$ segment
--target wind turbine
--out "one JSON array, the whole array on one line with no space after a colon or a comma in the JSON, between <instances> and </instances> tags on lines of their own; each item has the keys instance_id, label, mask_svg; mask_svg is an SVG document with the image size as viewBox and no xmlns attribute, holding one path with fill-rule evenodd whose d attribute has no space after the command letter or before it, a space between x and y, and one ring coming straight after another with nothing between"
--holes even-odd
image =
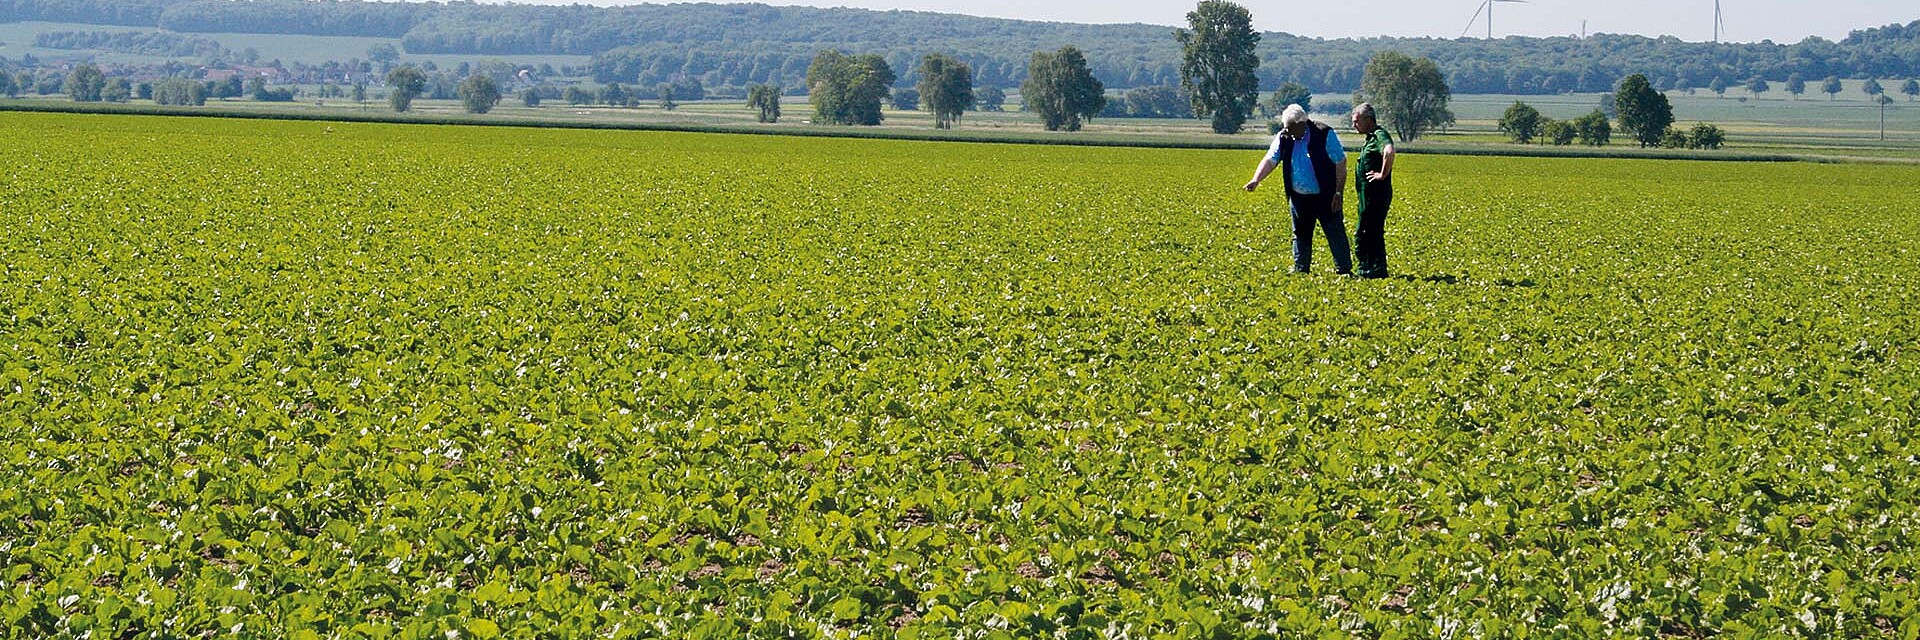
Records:
<instances>
[{"instance_id":1,"label":"wind turbine","mask_svg":"<svg viewBox=\"0 0 1920 640\"><path fill-rule=\"evenodd\" d=\"M1484 0L1477 9L1473 17L1461 35L1465 36L1475 21L1477 21L1482 12L1486 14L1487 37L1490 41L1493 37L1493 4L1498 3L1526 3L1530 0Z\"/></svg>"},{"instance_id":2,"label":"wind turbine","mask_svg":"<svg viewBox=\"0 0 1920 640\"><path fill-rule=\"evenodd\" d=\"M1715 0L1714 9L1713 42L1718 43L1724 28L1720 0Z\"/></svg>"}]
</instances>

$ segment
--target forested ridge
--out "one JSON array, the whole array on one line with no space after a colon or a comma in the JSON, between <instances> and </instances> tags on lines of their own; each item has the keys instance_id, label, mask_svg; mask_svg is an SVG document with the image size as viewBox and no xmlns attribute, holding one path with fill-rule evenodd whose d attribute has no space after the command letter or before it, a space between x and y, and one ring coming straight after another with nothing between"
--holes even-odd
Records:
<instances>
[{"instance_id":1,"label":"forested ridge","mask_svg":"<svg viewBox=\"0 0 1920 640\"><path fill-rule=\"evenodd\" d=\"M1085 51L1093 74L1112 89L1177 84L1179 51L1168 25L1097 25L1011 20L922 12L729 4L687 4L614 7L372 2L349 0L0 0L0 21L56 21L151 28L180 33L254 33L398 38L410 54L590 55L596 81L651 84L691 78L716 87L765 83L792 86L802 83L809 59L822 48L883 55L899 73L898 86L913 85L912 62L928 52L944 52L971 65L979 86L1013 86L1023 80L1031 53L1071 44ZM1321 92L1347 92L1357 87L1367 58L1374 52L1391 48L1438 61L1455 92L1536 94L1607 90L1624 74L1642 73L1664 88L1708 87L1715 79L1734 85L1758 77L1775 82L1800 77L1901 78L1920 76L1920 22L1860 30L1838 42L1813 37L1798 43L1705 43L1627 35L1541 38L1511 37L1498 40L1416 38L1322 39L1267 32L1260 43L1262 89L1269 90L1291 80Z\"/></svg>"}]
</instances>

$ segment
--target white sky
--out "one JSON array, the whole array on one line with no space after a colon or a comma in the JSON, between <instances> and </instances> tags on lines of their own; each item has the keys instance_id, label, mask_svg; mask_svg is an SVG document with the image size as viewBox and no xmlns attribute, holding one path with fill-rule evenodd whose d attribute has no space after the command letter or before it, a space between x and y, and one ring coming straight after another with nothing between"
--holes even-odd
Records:
<instances>
[{"instance_id":1,"label":"white sky","mask_svg":"<svg viewBox=\"0 0 1920 640\"><path fill-rule=\"evenodd\" d=\"M1313 37L1424 36L1451 38L1460 36L1482 0L1355 0L1347 2L1289 2L1277 0L1243 0L1259 29ZM1580 33L1584 19L1588 33L1632 33L1655 36L1672 35L1688 41L1711 40L1714 0L1531 0L1524 4L1495 4L1494 35L1558 36ZM1855 29L1920 20L1920 3L1913 0L1721 0L1725 39L1735 41L1771 40L1789 44L1813 35L1837 41ZM1090 23L1182 24L1195 2L1117 0L759 0L767 4L914 10L1021 19ZM517 0L523 2L562 4L583 1L601 6L637 3L619 0ZM1470 34L1486 35L1485 22L1475 22Z\"/></svg>"}]
</instances>

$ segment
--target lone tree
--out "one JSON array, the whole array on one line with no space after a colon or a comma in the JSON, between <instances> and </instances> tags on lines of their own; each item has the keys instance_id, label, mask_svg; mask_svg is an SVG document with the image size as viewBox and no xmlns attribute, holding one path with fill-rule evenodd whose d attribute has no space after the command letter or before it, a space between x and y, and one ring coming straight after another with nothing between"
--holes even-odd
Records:
<instances>
[{"instance_id":1,"label":"lone tree","mask_svg":"<svg viewBox=\"0 0 1920 640\"><path fill-rule=\"evenodd\" d=\"M1717 76L1711 80L1708 89L1717 95L1715 97L1724 97L1724 94L1730 85L1724 78Z\"/></svg>"},{"instance_id":2,"label":"lone tree","mask_svg":"<svg viewBox=\"0 0 1920 640\"><path fill-rule=\"evenodd\" d=\"M1910 102L1914 100L1916 96L1920 96L1920 80L1912 79L1908 79L1902 86L1901 93L1908 96Z\"/></svg>"},{"instance_id":3,"label":"lone tree","mask_svg":"<svg viewBox=\"0 0 1920 640\"><path fill-rule=\"evenodd\" d=\"M1078 131L1085 120L1090 120L1105 108L1104 85L1090 73L1083 53L1071 44L1053 52L1036 52L1030 61L1027 80L1022 84L1021 94L1024 108L1039 114L1046 129L1050 131Z\"/></svg>"},{"instance_id":4,"label":"lone tree","mask_svg":"<svg viewBox=\"0 0 1920 640\"><path fill-rule=\"evenodd\" d=\"M959 122L965 111L974 104L974 92L972 86L973 71L968 64L946 55L936 53L927 55L920 61L917 71L920 77L917 87L922 108L934 114L936 128L949 129Z\"/></svg>"},{"instance_id":5,"label":"lone tree","mask_svg":"<svg viewBox=\"0 0 1920 640\"><path fill-rule=\"evenodd\" d=\"M101 96L103 101L115 103L126 103L132 98L133 88L129 80L117 77L108 80L103 88Z\"/></svg>"},{"instance_id":6,"label":"lone tree","mask_svg":"<svg viewBox=\"0 0 1920 640\"><path fill-rule=\"evenodd\" d=\"M97 67L91 64L81 64L71 71L63 86L63 90L74 102L98 102L102 100L102 95L107 83L104 73Z\"/></svg>"},{"instance_id":7,"label":"lone tree","mask_svg":"<svg viewBox=\"0 0 1920 640\"><path fill-rule=\"evenodd\" d=\"M353 88L351 98L355 103L365 103L368 99L366 84L363 82L356 82Z\"/></svg>"},{"instance_id":8,"label":"lone tree","mask_svg":"<svg viewBox=\"0 0 1920 640\"><path fill-rule=\"evenodd\" d=\"M1128 116L1139 118L1192 118L1191 101L1182 93L1178 86L1159 86L1138 87L1130 90L1125 94L1125 110Z\"/></svg>"},{"instance_id":9,"label":"lone tree","mask_svg":"<svg viewBox=\"0 0 1920 640\"><path fill-rule=\"evenodd\" d=\"M1828 76L1823 82L1821 90L1829 95L1829 100L1832 101L1836 95L1843 90L1841 81L1835 76Z\"/></svg>"},{"instance_id":10,"label":"lone tree","mask_svg":"<svg viewBox=\"0 0 1920 640\"><path fill-rule=\"evenodd\" d=\"M0 70L0 97L13 98L18 96L19 89L12 74Z\"/></svg>"},{"instance_id":11,"label":"lone tree","mask_svg":"<svg viewBox=\"0 0 1920 640\"><path fill-rule=\"evenodd\" d=\"M1871 97L1876 97L1880 96L1884 93L1884 89L1877 79L1870 78L1865 81L1862 87L1862 91Z\"/></svg>"},{"instance_id":12,"label":"lone tree","mask_svg":"<svg viewBox=\"0 0 1920 640\"><path fill-rule=\"evenodd\" d=\"M543 99L539 88L527 88L522 91L519 96L522 102L525 107L534 108L540 107Z\"/></svg>"},{"instance_id":13,"label":"lone tree","mask_svg":"<svg viewBox=\"0 0 1920 640\"><path fill-rule=\"evenodd\" d=\"M205 84L182 78L168 78L156 82L153 91L153 100L160 105L202 106L205 102L208 94Z\"/></svg>"},{"instance_id":14,"label":"lone tree","mask_svg":"<svg viewBox=\"0 0 1920 640\"><path fill-rule=\"evenodd\" d=\"M1806 82L1803 76L1796 72L1789 75L1785 88L1788 93L1795 96L1795 100L1804 93L1806 89Z\"/></svg>"},{"instance_id":15,"label":"lone tree","mask_svg":"<svg viewBox=\"0 0 1920 640\"><path fill-rule=\"evenodd\" d=\"M1384 51L1374 55L1365 68L1360 91L1355 98L1372 103L1379 121L1403 141L1412 141L1428 131L1452 125L1456 120L1447 106L1452 94L1435 62L1428 58L1415 59L1397 51Z\"/></svg>"},{"instance_id":16,"label":"lone tree","mask_svg":"<svg viewBox=\"0 0 1920 640\"><path fill-rule=\"evenodd\" d=\"M1724 132L1716 126L1705 123L1696 123L1687 135L1687 147L1694 149L1719 149L1723 146L1725 139Z\"/></svg>"},{"instance_id":17,"label":"lone tree","mask_svg":"<svg viewBox=\"0 0 1920 640\"><path fill-rule=\"evenodd\" d=\"M366 53L368 60L377 64L385 65L398 61L400 57L400 53L394 45L387 43L380 43L369 46Z\"/></svg>"},{"instance_id":18,"label":"lone tree","mask_svg":"<svg viewBox=\"0 0 1920 640\"><path fill-rule=\"evenodd\" d=\"M874 126L882 123L881 104L896 77L884 58L876 54L850 56L835 50L824 50L816 55L808 70L809 100L813 103L816 114L815 120L822 123Z\"/></svg>"},{"instance_id":19,"label":"lone tree","mask_svg":"<svg viewBox=\"0 0 1920 640\"><path fill-rule=\"evenodd\" d=\"M757 121L763 123L776 123L780 116L780 92L778 87L762 84L749 85L747 107L756 111Z\"/></svg>"},{"instance_id":20,"label":"lone tree","mask_svg":"<svg viewBox=\"0 0 1920 640\"><path fill-rule=\"evenodd\" d=\"M1189 95L1196 115L1211 116L1211 128L1215 133L1230 134L1239 132L1258 103L1258 78L1256 74L1260 64L1256 51L1261 35L1252 28L1250 14L1244 7L1226 0L1203 0L1187 16L1189 29L1176 29L1175 35L1182 48L1181 87Z\"/></svg>"},{"instance_id":21,"label":"lone tree","mask_svg":"<svg viewBox=\"0 0 1920 640\"><path fill-rule=\"evenodd\" d=\"M498 86L491 77L484 75L473 75L464 80L458 87L457 92L467 112L477 114L485 114L500 102L502 95Z\"/></svg>"},{"instance_id":22,"label":"lone tree","mask_svg":"<svg viewBox=\"0 0 1920 640\"><path fill-rule=\"evenodd\" d=\"M1504 112L1498 124L1500 130L1506 133L1513 142L1521 144L1529 144L1540 131L1543 124L1541 114L1534 108L1522 102L1517 101Z\"/></svg>"},{"instance_id":23,"label":"lone tree","mask_svg":"<svg viewBox=\"0 0 1920 640\"><path fill-rule=\"evenodd\" d=\"M1605 146L1610 143L1611 125L1605 114L1597 109L1592 112L1573 121L1575 132L1581 143L1591 146Z\"/></svg>"},{"instance_id":24,"label":"lone tree","mask_svg":"<svg viewBox=\"0 0 1920 640\"><path fill-rule=\"evenodd\" d=\"M1288 104L1297 104L1311 113L1312 92L1303 85L1293 82L1287 82L1278 87L1263 106L1269 114L1280 114Z\"/></svg>"},{"instance_id":25,"label":"lone tree","mask_svg":"<svg viewBox=\"0 0 1920 640\"><path fill-rule=\"evenodd\" d=\"M618 82L613 82L601 88L598 96L599 100L609 106L618 107L623 107L627 105L628 99L628 93L624 87Z\"/></svg>"},{"instance_id":26,"label":"lone tree","mask_svg":"<svg viewBox=\"0 0 1920 640\"><path fill-rule=\"evenodd\" d=\"M1771 88L1770 84L1762 76L1755 76L1748 81L1745 88L1753 95L1757 97L1761 94L1768 92Z\"/></svg>"},{"instance_id":27,"label":"lone tree","mask_svg":"<svg viewBox=\"0 0 1920 640\"><path fill-rule=\"evenodd\" d=\"M98 94L98 100L109 102L126 102L121 92L125 91L125 96L130 97L131 89L130 81L124 78L110 78L102 74L94 78L92 86Z\"/></svg>"},{"instance_id":28,"label":"lone tree","mask_svg":"<svg viewBox=\"0 0 1920 640\"><path fill-rule=\"evenodd\" d=\"M976 91L976 100L975 105L978 110L986 112L997 112L1002 111L1005 103L1005 93L1000 87L989 86Z\"/></svg>"},{"instance_id":29,"label":"lone tree","mask_svg":"<svg viewBox=\"0 0 1920 640\"><path fill-rule=\"evenodd\" d=\"M238 97L244 94L244 83L242 79L238 74L227 78L225 82L217 84L213 89L216 98L231 98Z\"/></svg>"},{"instance_id":30,"label":"lone tree","mask_svg":"<svg viewBox=\"0 0 1920 640\"><path fill-rule=\"evenodd\" d=\"M1567 146L1578 136L1578 131L1574 123L1569 121L1547 119L1541 128L1541 136L1557 146Z\"/></svg>"},{"instance_id":31,"label":"lone tree","mask_svg":"<svg viewBox=\"0 0 1920 640\"><path fill-rule=\"evenodd\" d=\"M1643 147L1658 146L1666 130L1674 121L1671 104L1666 96L1653 89L1645 76L1641 74L1634 74L1623 79L1615 95L1615 101L1621 128Z\"/></svg>"},{"instance_id":32,"label":"lone tree","mask_svg":"<svg viewBox=\"0 0 1920 640\"><path fill-rule=\"evenodd\" d=\"M674 98L674 84L664 82L657 85L655 90L657 103L660 108L667 111L672 111L678 108L678 104Z\"/></svg>"},{"instance_id":33,"label":"lone tree","mask_svg":"<svg viewBox=\"0 0 1920 640\"><path fill-rule=\"evenodd\" d=\"M411 65L402 65L391 70L386 77L386 84L393 89L389 93L389 102L395 112L405 112L409 110L413 100L427 88L428 80L424 72Z\"/></svg>"}]
</instances>

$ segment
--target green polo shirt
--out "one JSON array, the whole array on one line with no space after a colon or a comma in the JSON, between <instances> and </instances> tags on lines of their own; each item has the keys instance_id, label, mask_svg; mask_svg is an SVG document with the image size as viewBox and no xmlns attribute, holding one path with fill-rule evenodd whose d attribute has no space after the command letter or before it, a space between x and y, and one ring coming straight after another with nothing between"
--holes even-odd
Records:
<instances>
[{"instance_id":1,"label":"green polo shirt","mask_svg":"<svg viewBox=\"0 0 1920 640\"><path fill-rule=\"evenodd\" d=\"M1386 128L1382 127L1364 137L1364 143L1358 156L1357 176L1361 179L1356 181L1356 185L1365 185L1364 176L1369 173L1381 170L1384 162L1384 149L1394 143Z\"/></svg>"},{"instance_id":2,"label":"green polo shirt","mask_svg":"<svg viewBox=\"0 0 1920 640\"><path fill-rule=\"evenodd\" d=\"M1356 162L1356 170L1353 181L1359 201L1360 210L1368 210L1368 194L1370 190L1391 188L1391 178L1387 179L1381 184L1369 183L1366 177L1369 173L1381 170L1384 165L1384 149L1393 144L1390 134L1382 127L1376 129L1373 133L1363 136L1364 140ZM1386 192L1376 190L1376 196L1384 196Z\"/></svg>"}]
</instances>

